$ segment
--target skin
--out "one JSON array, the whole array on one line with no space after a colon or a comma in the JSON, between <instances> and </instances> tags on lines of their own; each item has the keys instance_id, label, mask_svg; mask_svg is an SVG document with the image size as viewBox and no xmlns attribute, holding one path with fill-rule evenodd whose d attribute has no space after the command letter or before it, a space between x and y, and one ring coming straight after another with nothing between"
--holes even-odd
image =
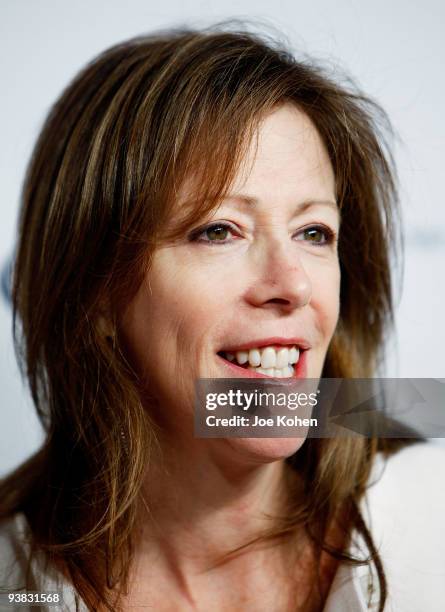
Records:
<instances>
[{"instance_id":1,"label":"skin","mask_svg":"<svg viewBox=\"0 0 445 612\"><path fill-rule=\"evenodd\" d=\"M305 441L301 438L251 439L198 439L193 437L193 412L194 382L197 377L230 377L216 353L225 347L272 336L304 336L312 344L307 353L307 377L319 378L339 316L340 272L337 249L339 217L335 202L335 179L328 155L314 126L302 112L290 105L283 105L260 123L258 148L251 146L232 186L231 194L208 219L197 222L195 230L220 221L231 226L220 242L211 231L189 234L175 243L157 249L144 283L122 317L121 330L131 360L151 398L146 405L158 426L159 454L147 468L145 495L150 501L150 520L140 519L132 597L151 601L159 599L159 609L209 609L233 609L234 601L243 600L243 610L263 609L269 598L274 610L288 609L290 591L282 586L289 583L289 548L285 546L260 548L210 572L204 573L210 562L269 524L263 515L282 509L291 477L293 488L300 486L283 460L297 451ZM323 244L312 243L303 230L317 225L331 229L334 241L324 243L327 234L315 232ZM304 583L304 553L299 557L300 585ZM240 200L239 193L256 199L254 204ZM270 585L270 576L276 576L277 593ZM302 210L298 205L307 201L315 202ZM147 567L153 580L147 582Z\"/></svg>"}]
</instances>

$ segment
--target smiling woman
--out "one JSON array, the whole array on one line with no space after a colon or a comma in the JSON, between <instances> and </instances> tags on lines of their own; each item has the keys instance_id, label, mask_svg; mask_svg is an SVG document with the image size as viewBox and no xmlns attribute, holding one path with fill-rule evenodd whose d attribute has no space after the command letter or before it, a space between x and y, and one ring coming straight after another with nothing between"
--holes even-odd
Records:
<instances>
[{"instance_id":1,"label":"smiling woman","mask_svg":"<svg viewBox=\"0 0 445 612\"><path fill-rule=\"evenodd\" d=\"M121 334L141 381L149 381L147 388L163 401L151 406L151 413L162 426L163 433L170 431L175 444L189 431L194 400L194 381L198 378L265 376L319 378L339 316L340 270L337 249L339 214L335 201L335 180L330 161L319 135L307 116L291 104L283 104L266 115L259 124L257 137L247 151L241 167L233 179L232 190L198 227L156 249L152 258L149 272L121 318ZM238 439L229 440L232 450L253 451L265 461L266 452L284 458L298 450L294 439ZM302 336L297 340L293 339L297 332ZM178 201L186 199L179 192Z\"/></svg>"},{"instance_id":2,"label":"smiling woman","mask_svg":"<svg viewBox=\"0 0 445 612\"><path fill-rule=\"evenodd\" d=\"M13 290L16 348L47 436L44 446L0 485L1 538L11 566L6 589L61 590L69 609L124 610L140 605L159 610L346 610L383 609L393 568L378 551L363 508L372 474L387 461L389 490L405 464L388 459L403 443L359 437L320 439L282 438L200 439L193 436L194 385L197 378L276 378L369 377L375 375L392 315L390 248L397 245L397 201L390 155L379 130L387 124L384 111L350 86L340 86L311 61L299 62L275 43L247 33L215 28L203 31L177 31L138 38L107 50L82 71L54 105L38 141L25 182ZM403 498L403 477L397 487Z\"/></svg>"}]
</instances>

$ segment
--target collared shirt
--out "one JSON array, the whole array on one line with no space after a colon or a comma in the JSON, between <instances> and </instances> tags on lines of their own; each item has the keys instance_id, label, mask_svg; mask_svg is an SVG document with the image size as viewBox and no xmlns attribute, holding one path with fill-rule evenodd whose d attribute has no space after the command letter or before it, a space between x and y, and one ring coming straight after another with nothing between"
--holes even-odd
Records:
<instances>
[{"instance_id":1,"label":"collared shirt","mask_svg":"<svg viewBox=\"0 0 445 612\"><path fill-rule=\"evenodd\" d=\"M445 449L430 443L418 443L401 450L386 460L379 454L374 463L367 492L362 501L360 507L382 561L386 577L388 596L384 612L443 612L445 608L445 491L442 474L445 467ZM379 596L379 584L373 563L359 566L340 564L333 581L323 611L328 612L374 612L378 610ZM29 546L27 542L28 526L24 514L17 514L0 527L0 586L13 590L24 581ZM62 593L63 604L47 609L52 611L71 612L75 610L75 594L72 586L55 570L42 571L43 558L37 555L31 563L31 573L34 582L32 591L57 591ZM361 536L353 531L349 553L362 559L368 558L369 552ZM87 606L80 601L80 612L88 612ZM9 606L4 609L10 611L15 608ZM24 612L27 608L19 607L20 612Z\"/></svg>"}]
</instances>

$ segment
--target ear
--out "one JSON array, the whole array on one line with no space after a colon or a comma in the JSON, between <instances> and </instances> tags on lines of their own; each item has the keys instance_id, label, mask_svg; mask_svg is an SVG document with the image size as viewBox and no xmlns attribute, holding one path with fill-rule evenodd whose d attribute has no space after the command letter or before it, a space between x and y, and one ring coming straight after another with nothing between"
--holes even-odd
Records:
<instances>
[{"instance_id":1,"label":"ear","mask_svg":"<svg viewBox=\"0 0 445 612\"><path fill-rule=\"evenodd\" d=\"M114 335L111 323L107 315L100 313L96 319L96 329L100 336L109 339L111 339Z\"/></svg>"},{"instance_id":2,"label":"ear","mask_svg":"<svg viewBox=\"0 0 445 612\"><path fill-rule=\"evenodd\" d=\"M113 320L111 305L110 306L109 300L102 299L96 309L96 315L93 319L97 333L101 338L108 339L113 339L115 335L115 326Z\"/></svg>"}]
</instances>

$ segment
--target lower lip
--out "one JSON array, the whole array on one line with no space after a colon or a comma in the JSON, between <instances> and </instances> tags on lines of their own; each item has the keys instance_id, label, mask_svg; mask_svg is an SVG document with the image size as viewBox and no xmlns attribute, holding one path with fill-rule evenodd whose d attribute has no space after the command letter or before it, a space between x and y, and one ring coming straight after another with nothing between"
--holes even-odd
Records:
<instances>
[{"instance_id":1,"label":"lower lip","mask_svg":"<svg viewBox=\"0 0 445 612\"><path fill-rule=\"evenodd\" d=\"M264 374L255 372L254 370L250 370L237 365L229 361L218 355L216 356L231 373L233 378L276 378ZM305 350L300 352L299 360L297 364L294 365L294 374L292 378L307 378L307 364L306 355L308 351ZM278 378L277 376L276 380L289 380L289 378Z\"/></svg>"}]
</instances>

